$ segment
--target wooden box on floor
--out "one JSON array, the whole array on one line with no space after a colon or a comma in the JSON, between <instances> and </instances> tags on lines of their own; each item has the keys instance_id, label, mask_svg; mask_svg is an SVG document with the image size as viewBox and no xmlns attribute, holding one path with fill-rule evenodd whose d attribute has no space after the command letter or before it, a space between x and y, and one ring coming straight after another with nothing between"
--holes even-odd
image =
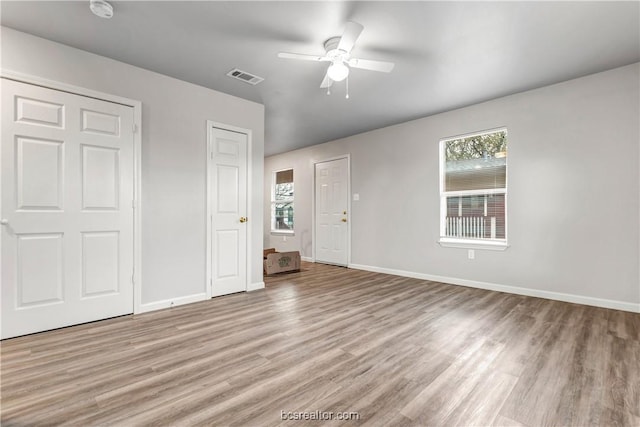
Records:
<instances>
[{"instance_id":1,"label":"wooden box on floor","mask_svg":"<svg viewBox=\"0 0 640 427\"><path fill-rule=\"evenodd\" d=\"M264 273L268 275L285 272L296 271L300 271L300 256L299 251L283 252L276 252L275 249L264 249L264 259L263 263Z\"/></svg>"}]
</instances>

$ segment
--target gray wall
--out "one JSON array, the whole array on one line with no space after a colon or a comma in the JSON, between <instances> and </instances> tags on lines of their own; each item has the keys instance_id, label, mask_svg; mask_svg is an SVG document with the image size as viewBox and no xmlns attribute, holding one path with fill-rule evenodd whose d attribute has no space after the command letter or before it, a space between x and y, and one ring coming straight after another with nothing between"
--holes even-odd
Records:
<instances>
[{"instance_id":1,"label":"gray wall","mask_svg":"<svg viewBox=\"0 0 640 427\"><path fill-rule=\"evenodd\" d=\"M352 201L351 230L351 263L356 267L399 271L403 273L434 276L453 283L467 283L537 295L563 298L562 293L580 297L567 299L636 310L640 307L639 262L639 188L640 63L628 66L331 142L271 157L265 158L265 247L275 247L281 250L301 250L303 256L312 257L312 229L313 161L350 153L352 193L360 194L360 201ZM468 260L466 249L444 248L436 243L439 236L439 198L438 143L441 138L506 126L509 138L508 189L509 248L503 252L476 250L476 260ZM269 195L272 170L294 167L295 195L295 236L283 238L269 234Z\"/></svg>"},{"instance_id":2,"label":"gray wall","mask_svg":"<svg viewBox=\"0 0 640 427\"><path fill-rule=\"evenodd\" d=\"M1 49L2 68L132 99L142 101L142 303L146 304L180 298L206 292L206 220L206 121L210 120L253 130L252 180L253 192L248 217L259 218L263 208L264 106L103 57L2 27ZM263 231L261 221L250 222L253 237L251 258L252 262L250 284L262 283L261 251Z\"/></svg>"}]
</instances>

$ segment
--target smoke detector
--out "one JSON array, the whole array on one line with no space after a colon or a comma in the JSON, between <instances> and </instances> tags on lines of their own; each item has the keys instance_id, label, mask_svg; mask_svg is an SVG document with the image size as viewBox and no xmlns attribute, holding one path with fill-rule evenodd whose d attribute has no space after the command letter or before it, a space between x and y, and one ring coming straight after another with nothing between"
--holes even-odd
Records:
<instances>
[{"instance_id":1,"label":"smoke detector","mask_svg":"<svg viewBox=\"0 0 640 427\"><path fill-rule=\"evenodd\" d=\"M113 15L113 8L111 4L104 0L90 0L90 9L96 16L107 19L111 18Z\"/></svg>"}]
</instances>

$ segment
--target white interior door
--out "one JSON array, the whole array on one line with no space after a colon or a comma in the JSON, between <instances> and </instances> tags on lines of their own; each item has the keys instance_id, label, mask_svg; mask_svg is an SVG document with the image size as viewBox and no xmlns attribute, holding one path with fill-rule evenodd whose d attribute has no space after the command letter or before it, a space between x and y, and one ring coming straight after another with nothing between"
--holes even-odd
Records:
<instances>
[{"instance_id":1,"label":"white interior door","mask_svg":"<svg viewBox=\"0 0 640 427\"><path fill-rule=\"evenodd\" d=\"M346 266L348 262L348 220L349 216L348 209L348 158L343 158L315 164L315 260L319 262Z\"/></svg>"},{"instance_id":2,"label":"white interior door","mask_svg":"<svg viewBox=\"0 0 640 427\"><path fill-rule=\"evenodd\" d=\"M2 78L2 197L1 218L2 338L6 338L126 314L133 312L133 212L134 182L133 129L134 119L133 108L122 105L8 80Z\"/></svg>"},{"instance_id":3,"label":"white interior door","mask_svg":"<svg viewBox=\"0 0 640 427\"><path fill-rule=\"evenodd\" d=\"M212 284L212 296L218 296L247 290L247 149L248 139L246 134L213 127L210 133L211 154L210 177L211 181L210 192L212 219L211 254Z\"/></svg>"}]
</instances>

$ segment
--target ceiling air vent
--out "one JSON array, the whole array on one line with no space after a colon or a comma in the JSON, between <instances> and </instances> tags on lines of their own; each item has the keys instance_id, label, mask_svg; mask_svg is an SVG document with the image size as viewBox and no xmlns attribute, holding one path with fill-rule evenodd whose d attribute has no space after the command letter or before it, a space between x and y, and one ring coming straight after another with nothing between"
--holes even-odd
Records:
<instances>
[{"instance_id":1,"label":"ceiling air vent","mask_svg":"<svg viewBox=\"0 0 640 427\"><path fill-rule=\"evenodd\" d=\"M265 79L238 69L234 69L227 73L227 76L231 77L236 79L250 84L255 85L263 81Z\"/></svg>"}]
</instances>

